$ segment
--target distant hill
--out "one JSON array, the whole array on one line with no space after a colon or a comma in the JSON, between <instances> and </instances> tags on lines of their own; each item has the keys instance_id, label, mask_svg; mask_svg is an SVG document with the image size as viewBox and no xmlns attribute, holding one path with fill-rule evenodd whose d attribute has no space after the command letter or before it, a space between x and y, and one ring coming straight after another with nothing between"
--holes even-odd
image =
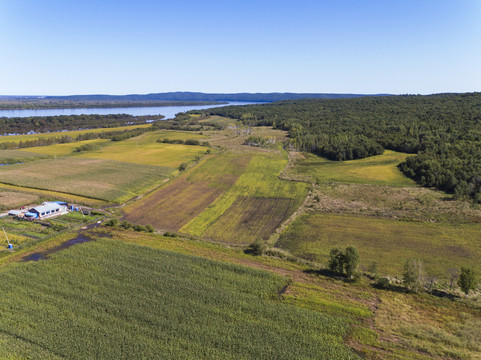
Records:
<instances>
[{"instance_id":1,"label":"distant hill","mask_svg":"<svg viewBox=\"0 0 481 360\"><path fill-rule=\"evenodd\" d=\"M271 102L285 100L294 100L307 98L324 99L351 98L365 96L367 94L346 94L324 93L228 93L230 94L216 93L186 92L166 92L164 93L141 94L119 95L83 95L61 96L47 96L42 98L49 100L87 101L225 101L260 102ZM382 96L387 94L378 94L375 96Z\"/></svg>"}]
</instances>

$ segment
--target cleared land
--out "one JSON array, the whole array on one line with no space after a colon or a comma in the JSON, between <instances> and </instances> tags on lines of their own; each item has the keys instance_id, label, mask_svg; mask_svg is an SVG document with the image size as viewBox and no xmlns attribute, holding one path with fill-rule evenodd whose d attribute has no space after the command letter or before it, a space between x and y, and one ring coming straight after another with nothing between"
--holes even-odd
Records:
<instances>
[{"instance_id":1,"label":"cleared land","mask_svg":"<svg viewBox=\"0 0 481 360\"><path fill-rule=\"evenodd\" d=\"M150 224L157 228L177 231L189 221L198 215L207 207L221 194L231 187L242 173L250 159L250 156L238 155L231 153L215 154L171 183L134 203L125 209L127 220L146 225Z\"/></svg>"},{"instance_id":2,"label":"cleared land","mask_svg":"<svg viewBox=\"0 0 481 360\"><path fill-rule=\"evenodd\" d=\"M256 239L246 234L254 234L254 236L266 238L271 234L266 232L287 218L290 214L290 210L294 209L300 205L307 192L306 184L296 182L280 180L278 176L287 164L287 158L279 152L266 152L261 154L255 153L244 172L230 189L216 200L203 212L180 229L181 232L197 236L207 236L220 241L243 243L250 242ZM238 204L234 205L239 198L261 198L268 204L257 211L252 211L252 203L247 210ZM245 233L241 236L233 231L242 227ZM278 209L274 215L271 211L273 201ZM228 224L230 232L228 238L224 227ZM269 225L260 225L263 221L268 221ZM230 206L235 206L229 212Z\"/></svg>"},{"instance_id":3,"label":"cleared land","mask_svg":"<svg viewBox=\"0 0 481 360\"><path fill-rule=\"evenodd\" d=\"M74 158L66 158L41 160L22 164L11 165L0 169L1 181L8 184L39 189L44 189L109 201L118 202L127 200L142 193L147 189L164 180L173 169L165 167L142 165L109 160Z\"/></svg>"},{"instance_id":4,"label":"cleared land","mask_svg":"<svg viewBox=\"0 0 481 360\"><path fill-rule=\"evenodd\" d=\"M359 160L343 161L333 161L311 154L305 154L305 159L299 161L295 165L286 175L309 177L320 183L349 183L396 186L415 186L415 182L409 178L405 177L397 167L398 164L405 160L407 154L386 150L384 154Z\"/></svg>"},{"instance_id":5,"label":"cleared land","mask_svg":"<svg viewBox=\"0 0 481 360\"><path fill-rule=\"evenodd\" d=\"M377 262L381 273L393 275L401 275L406 259L418 259L422 260L428 273L441 277L446 277L447 268L471 265L480 273L481 267L479 260L481 253L481 224L450 225L441 223L411 222L350 215L350 216L323 214L307 214L300 217L281 234L276 246L287 250L295 255L327 264L330 250L336 247L342 247L353 245L358 248L362 261L362 265L366 268L373 262Z\"/></svg>"},{"instance_id":6,"label":"cleared land","mask_svg":"<svg viewBox=\"0 0 481 360\"><path fill-rule=\"evenodd\" d=\"M0 306L2 314L0 344L2 356L41 359L77 358L82 359L140 359L144 358L253 359L267 358L276 359L354 359L359 358L343 344L343 337L347 335L348 325L344 318L332 316L283 304L274 299L286 282L285 278L262 271L154 249L103 239L73 247L52 255L50 260L23 264L2 269L0 288L4 298Z\"/></svg>"}]
</instances>

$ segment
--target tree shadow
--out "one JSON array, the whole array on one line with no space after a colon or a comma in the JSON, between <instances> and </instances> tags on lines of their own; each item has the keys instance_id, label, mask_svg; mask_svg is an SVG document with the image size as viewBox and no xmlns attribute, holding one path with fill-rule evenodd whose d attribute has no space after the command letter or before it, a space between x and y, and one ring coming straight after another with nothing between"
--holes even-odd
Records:
<instances>
[{"instance_id":1,"label":"tree shadow","mask_svg":"<svg viewBox=\"0 0 481 360\"><path fill-rule=\"evenodd\" d=\"M446 298L453 301L460 298L459 296L451 293L446 292L442 290L438 290L436 289L430 292L430 294L439 298Z\"/></svg>"}]
</instances>

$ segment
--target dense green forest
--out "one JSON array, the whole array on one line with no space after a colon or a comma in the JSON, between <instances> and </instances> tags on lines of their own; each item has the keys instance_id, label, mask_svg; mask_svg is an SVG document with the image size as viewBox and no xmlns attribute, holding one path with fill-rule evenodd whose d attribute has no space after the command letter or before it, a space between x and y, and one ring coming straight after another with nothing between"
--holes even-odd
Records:
<instances>
[{"instance_id":1,"label":"dense green forest","mask_svg":"<svg viewBox=\"0 0 481 360\"><path fill-rule=\"evenodd\" d=\"M464 94L441 94L425 96L413 95L351 98L347 99L315 99L284 101L270 104L222 107L208 110L209 114L235 118L250 126L267 125L289 131L292 146L304 151L308 151L322 155L334 160L345 160L358 159L382 153L386 149L418 154L400 165L401 170L407 175L425 186L434 186L449 192L453 192L458 196L468 196L481 203L481 93L466 93Z\"/></svg>"},{"instance_id":2,"label":"dense green forest","mask_svg":"<svg viewBox=\"0 0 481 360\"><path fill-rule=\"evenodd\" d=\"M146 123L147 120L158 120L164 118L164 115L141 116L134 116L126 114L121 114L99 115L90 115L48 116L43 117L39 116L29 117L14 117L10 118L4 117L0 117L0 134L25 134L33 131L37 133L60 131L113 127L142 124Z\"/></svg>"}]
</instances>

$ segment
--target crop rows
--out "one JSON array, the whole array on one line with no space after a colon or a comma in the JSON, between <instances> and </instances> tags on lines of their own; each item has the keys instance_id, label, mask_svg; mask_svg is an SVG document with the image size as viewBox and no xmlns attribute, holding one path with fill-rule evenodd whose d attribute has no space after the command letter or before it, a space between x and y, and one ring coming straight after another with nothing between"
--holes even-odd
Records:
<instances>
[{"instance_id":1,"label":"crop rows","mask_svg":"<svg viewBox=\"0 0 481 360\"><path fill-rule=\"evenodd\" d=\"M306 195L306 184L281 180L277 177L288 162L285 158L277 154L265 154L254 156L249 163L245 171L231 188L202 213L184 226L181 231L192 235L201 236L225 214L229 217L226 221L231 221L229 218L241 218L245 212L242 207L237 207L237 211L232 211L227 214L227 210L236 202L238 198L261 198L292 199L298 202ZM290 208L291 202L287 201L284 205ZM210 236L217 237L211 230ZM281 221L290 214L287 213L280 221ZM254 211L251 216L258 216Z\"/></svg>"},{"instance_id":2,"label":"crop rows","mask_svg":"<svg viewBox=\"0 0 481 360\"><path fill-rule=\"evenodd\" d=\"M0 305L0 352L4 356L38 359L52 359L65 357L71 359L241 359L353 359L358 358L342 343L348 327L344 319L282 304L273 298L285 282L285 278L262 271L159 250L102 239L73 247L53 255L50 260L16 265L3 272L0 282L0 290L3 299Z\"/></svg>"}]
</instances>

